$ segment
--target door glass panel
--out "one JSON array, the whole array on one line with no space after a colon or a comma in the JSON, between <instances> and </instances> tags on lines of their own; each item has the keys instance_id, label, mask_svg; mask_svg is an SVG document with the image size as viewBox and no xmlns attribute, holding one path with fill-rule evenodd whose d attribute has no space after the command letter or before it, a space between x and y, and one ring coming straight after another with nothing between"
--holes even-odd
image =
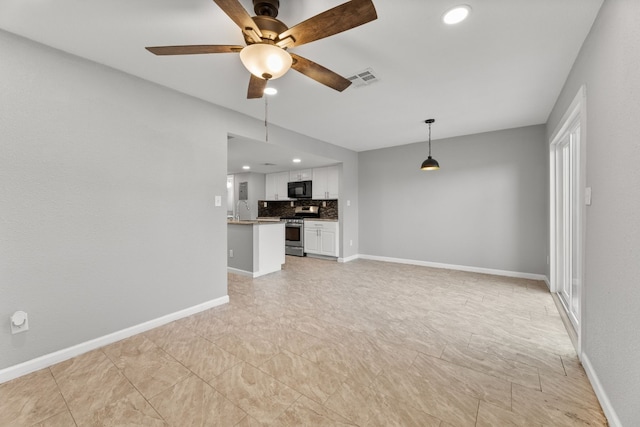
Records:
<instances>
[{"instance_id":1,"label":"door glass panel","mask_svg":"<svg viewBox=\"0 0 640 427\"><path fill-rule=\"evenodd\" d=\"M574 327L578 328L580 316L579 307L580 283L580 272L578 252L580 233L580 226L578 214L580 205L578 188L579 182L579 123L576 123L558 144L556 151L556 222L557 266L556 273L559 296Z\"/></svg>"},{"instance_id":2,"label":"door glass panel","mask_svg":"<svg viewBox=\"0 0 640 427\"><path fill-rule=\"evenodd\" d=\"M580 319L579 293L581 284L579 282L580 278L579 271L579 258L577 255L577 249L579 246L579 241L580 235L579 230L581 226L579 222L578 211L580 205L578 188L579 178L578 158L579 154L579 127L571 133L571 179L572 183L571 200L572 213L571 220L571 246L572 250L571 265L571 293L570 310L576 319Z\"/></svg>"}]
</instances>

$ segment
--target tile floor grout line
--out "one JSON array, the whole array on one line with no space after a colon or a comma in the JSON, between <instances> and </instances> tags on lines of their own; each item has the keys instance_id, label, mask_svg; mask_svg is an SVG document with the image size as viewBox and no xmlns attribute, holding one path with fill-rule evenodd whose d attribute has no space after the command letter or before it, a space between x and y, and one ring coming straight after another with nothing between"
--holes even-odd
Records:
<instances>
[{"instance_id":1,"label":"tile floor grout line","mask_svg":"<svg viewBox=\"0 0 640 427\"><path fill-rule=\"evenodd\" d=\"M55 382L57 391L59 392L64 402L68 412L72 418L73 421L76 426L78 425L74 415L70 408L66 398L62 392L58 383L58 381L51 369L51 367L48 367L47 370ZM40 422L47 421L45 420L44 420Z\"/></svg>"}]
</instances>

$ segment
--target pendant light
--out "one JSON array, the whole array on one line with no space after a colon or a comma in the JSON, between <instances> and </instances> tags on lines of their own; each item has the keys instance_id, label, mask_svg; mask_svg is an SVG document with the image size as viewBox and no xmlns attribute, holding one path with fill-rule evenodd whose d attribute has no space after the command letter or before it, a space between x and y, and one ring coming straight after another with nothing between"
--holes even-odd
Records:
<instances>
[{"instance_id":1,"label":"pendant light","mask_svg":"<svg viewBox=\"0 0 640 427\"><path fill-rule=\"evenodd\" d=\"M431 153L431 124L435 122L435 119L428 119L424 121L429 125L429 138L428 142L429 146L429 152L428 157L422 164L420 170L437 170L440 168L439 164L436 160L432 158Z\"/></svg>"}]
</instances>

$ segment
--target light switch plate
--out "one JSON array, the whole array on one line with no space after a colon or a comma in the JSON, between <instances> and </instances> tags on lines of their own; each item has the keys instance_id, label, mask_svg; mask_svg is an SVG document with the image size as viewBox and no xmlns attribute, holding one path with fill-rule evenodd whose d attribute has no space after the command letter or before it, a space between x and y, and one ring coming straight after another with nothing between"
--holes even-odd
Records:
<instances>
[{"instance_id":1,"label":"light switch plate","mask_svg":"<svg viewBox=\"0 0 640 427\"><path fill-rule=\"evenodd\" d=\"M584 194L585 200L585 205L590 206L592 202L592 191L591 187L586 187L585 190L585 196Z\"/></svg>"},{"instance_id":2,"label":"light switch plate","mask_svg":"<svg viewBox=\"0 0 640 427\"><path fill-rule=\"evenodd\" d=\"M215 205L216 207L220 207L222 203L222 199L221 196L217 195L215 197Z\"/></svg>"}]
</instances>

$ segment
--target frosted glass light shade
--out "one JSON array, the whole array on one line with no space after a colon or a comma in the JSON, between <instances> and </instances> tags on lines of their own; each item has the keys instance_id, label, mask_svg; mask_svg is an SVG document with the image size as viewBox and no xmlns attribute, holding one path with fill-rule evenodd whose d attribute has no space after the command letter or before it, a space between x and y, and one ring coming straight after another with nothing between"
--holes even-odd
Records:
<instances>
[{"instance_id":1,"label":"frosted glass light shade","mask_svg":"<svg viewBox=\"0 0 640 427\"><path fill-rule=\"evenodd\" d=\"M257 43L246 46L240 51L240 59L247 70L257 77L264 79L275 79L280 77L286 73L290 68L292 64L292 58L285 50L275 45L264 43Z\"/></svg>"}]
</instances>

